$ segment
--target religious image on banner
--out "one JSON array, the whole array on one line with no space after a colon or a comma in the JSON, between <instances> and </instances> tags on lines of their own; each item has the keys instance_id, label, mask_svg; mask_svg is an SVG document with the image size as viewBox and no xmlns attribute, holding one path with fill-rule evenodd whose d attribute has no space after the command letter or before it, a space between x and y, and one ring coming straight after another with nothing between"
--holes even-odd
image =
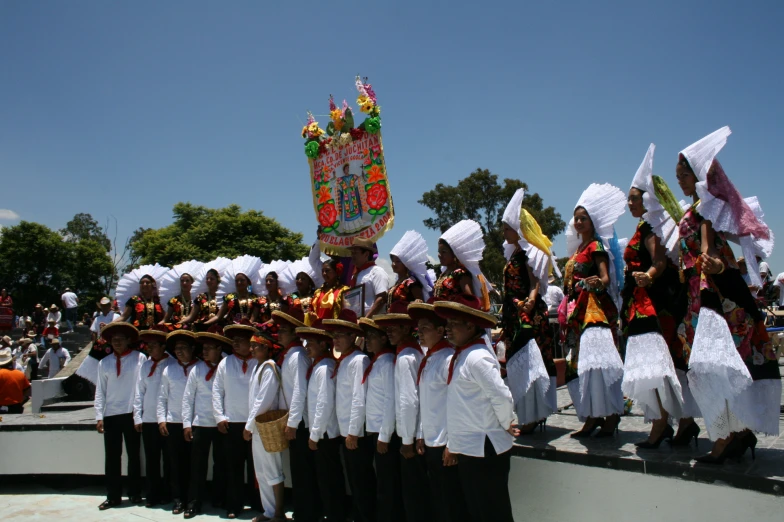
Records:
<instances>
[{"instance_id":1,"label":"religious image on banner","mask_svg":"<svg viewBox=\"0 0 784 522\"><path fill-rule=\"evenodd\" d=\"M318 232L321 250L330 255L350 255L348 250L356 236L369 239L375 242L394 226L394 212L384 158L381 134L380 108L371 85L357 76L356 83L358 94L357 103L361 112L368 115L363 122L355 128L353 113L345 99L340 109L330 95L330 121L324 131L310 112L307 123L302 130L302 136L306 139L305 152L309 162L314 206L319 225Z\"/></svg>"}]
</instances>

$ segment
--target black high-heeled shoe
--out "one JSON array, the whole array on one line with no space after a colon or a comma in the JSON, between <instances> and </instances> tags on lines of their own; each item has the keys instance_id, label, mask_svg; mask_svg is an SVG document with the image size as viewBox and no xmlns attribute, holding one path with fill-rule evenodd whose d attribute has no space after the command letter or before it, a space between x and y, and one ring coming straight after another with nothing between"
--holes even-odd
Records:
<instances>
[{"instance_id":1,"label":"black high-heeled shoe","mask_svg":"<svg viewBox=\"0 0 784 522\"><path fill-rule=\"evenodd\" d=\"M584 427L580 430L572 433L570 436L572 438L588 438L593 432L596 428L602 428L604 424L605 420L602 418L597 418L592 426L588 427Z\"/></svg>"},{"instance_id":2,"label":"black high-heeled shoe","mask_svg":"<svg viewBox=\"0 0 784 522\"><path fill-rule=\"evenodd\" d=\"M635 447L636 446L641 449L657 449L665 439L672 440L674 434L674 430L671 425L667 425L666 427L656 440L652 442L646 441L648 440L635 443Z\"/></svg>"},{"instance_id":3,"label":"black high-heeled shoe","mask_svg":"<svg viewBox=\"0 0 784 522\"><path fill-rule=\"evenodd\" d=\"M608 423L609 429L605 429L605 426L603 422L602 428L593 438L600 438L611 437L619 432L619 425L621 421L620 415L614 415L607 418L613 418L617 419L612 426Z\"/></svg>"},{"instance_id":4,"label":"black high-heeled shoe","mask_svg":"<svg viewBox=\"0 0 784 522\"><path fill-rule=\"evenodd\" d=\"M695 442L695 448L698 448L698 436L701 430L699 426L693 421L689 426L682 431L680 436L669 439L668 442L672 447L681 447L688 446L693 438Z\"/></svg>"},{"instance_id":5,"label":"black high-heeled shoe","mask_svg":"<svg viewBox=\"0 0 784 522\"><path fill-rule=\"evenodd\" d=\"M545 431L546 419L543 419L533 424L529 429L520 431L521 436L534 434L538 427L540 432Z\"/></svg>"},{"instance_id":6,"label":"black high-heeled shoe","mask_svg":"<svg viewBox=\"0 0 784 522\"><path fill-rule=\"evenodd\" d=\"M755 449L758 441L755 435L750 431L749 431L740 436L740 441L737 458L740 458L744 455L747 449L751 449L752 460L755 460Z\"/></svg>"},{"instance_id":7,"label":"black high-heeled shoe","mask_svg":"<svg viewBox=\"0 0 784 522\"><path fill-rule=\"evenodd\" d=\"M694 459L699 463L708 464L722 464L728 458L738 457L741 446L741 438L737 436L727 443L722 451L717 455L710 453Z\"/></svg>"}]
</instances>

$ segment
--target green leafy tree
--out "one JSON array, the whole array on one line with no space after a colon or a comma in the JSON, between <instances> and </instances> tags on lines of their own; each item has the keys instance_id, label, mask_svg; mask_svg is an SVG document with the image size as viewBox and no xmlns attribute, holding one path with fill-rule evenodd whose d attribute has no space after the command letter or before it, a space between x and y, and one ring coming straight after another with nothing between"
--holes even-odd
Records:
<instances>
[{"instance_id":1,"label":"green leafy tree","mask_svg":"<svg viewBox=\"0 0 784 522\"><path fill-rule=\"evenodd\" d=\"M107 252L111 251L112 245L110 240L105 231L93 217L88 213L79 213L74 216L74 218L67 223L65 228L60 230L60 232L68 243L76 243L80 241L91 240L96 242L102 246Z\"/></svg>"},{"instance_id":2,"label":"green leafy tree","mask_svg":"<svg viewBox=\"0 0 784 522\"><path fill-rule=\"evenodd\" d=\"M286 229L277 220L267 217L261 211L251 210L243 212L240 206L234 205L219 209L212 209L187 203L177 203L173 209L174 223L159 229L138 229L130 240L130 259L138 264L158 263L169 266L191 259L208 261L218 256L231 258L245 254L257 256L267 262L276 259L296 259L307 255L309 248L302 243L302 235Z\"/></svg>"},{"instance_id":3,"label":"green leafy tree","mask_svg":"<svg viewBox=\"0 0 784 522\"><path fill-rule=\"evenodd\" d=\"M564 230L565 224L560 215L552 206L545 207L542 198L536 193L529 193L527 185L521 181L507 178L500 184L497 176L486 169L478 169L460 181L456 186L438 184L431 190L424 193L419 203L427 207L434 213L434 217L423 220L428 228L443 232L460 220L471 219L478 222L482 228L486 246L481 267L487 278L496 285L502 284L505 261L503 255L503 235L502 216L508 202L518 188L524 188L526 192L523 205L539 223L545 235L552 239Z\"/></svg>"}]
</instances>

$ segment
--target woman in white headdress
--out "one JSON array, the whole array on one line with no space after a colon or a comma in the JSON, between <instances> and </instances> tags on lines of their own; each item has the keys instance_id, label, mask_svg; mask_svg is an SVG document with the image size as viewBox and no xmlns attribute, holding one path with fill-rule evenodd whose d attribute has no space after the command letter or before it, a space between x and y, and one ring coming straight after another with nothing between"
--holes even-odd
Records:
<instances>
[{"instance_id":1,"label":"woman in white headdress","mask_svg":"<svg viewBox=\"0 0 784 522\"><path fill-rule=\"evenodd\" d=\"M532 433L556 408L556 370L552 353L552 338L548 317L548 308L542 297L547 291L549 273L553 267L551 251L552 242L543 234L539 225L523 206L525 190L521 188L515 192L502 217L504 237L510 248L504 248L508 253L508 261L504 269L504 296L501 321L506 352L508 383L514 399L516 412L521 426L521 435Z\"/></svg>"},{"instance_id":2,"label":"woman in white headdress","mask_svg":"<svg viewBox=\"0 0 784 522\"><path fill-rule=\"evenodd\" d=\"M192 289L195 280L195 276L203 266L202 262L192 260L173 266L163 277L161 283L160 297L162 302L167 304L165 316L159 324L165 325L169 331L183 328L184 324L182 320L190 316L193 303Z\"/></svg>"},{"instance_id":3,"label":"woman in white headdress","mask_svg":"<svg viewBox=\"0 0 784 522\"><path fill-rule=\"evenodd\" d=\"M438 247L438 254L442 272L435 284L434 295L436 299L448 300L461 295L472 295L479 298L484 311L489 310L489 289L486 280L479 267L485 245L481 228L479 224L471 220L462 220L449 229L439 238Z\"/></svg>"},{"instance_id":4,"label":"woman in white headdress","mask_svg":"<svg viewBox=\"0 0 784 522\"><path fill-rule=\"evenodd\" d=\"M142 330L149 330L164 319L164 311L160 303L159 290L160 281L170 268L161 266L156 263L155 265L144 265L122 276L116 288L115 297L118 303L124 304L124 310L118 321L125 321Z\"/></svg>"},{"instance_id":5,"label":"woman in white headdress","mask_svg":"<svg viewBox=\"0 0 784 522\"><path fill-rule=\"evenodd\" d=\"M218 292L223 275L231 263L229 258L219 257L205 264L197 272L191 291L195 296L189 315L180 321L184 324L192 324L192 329L197 332L206 331L210 326L204 324L219 314L221 303ZM221 329L224 324L220 324Z\"/></svg>"},{"instance_id":6,"label":"woman in white headdress","mask_svg":"<svg viewBox=\"0 0 784 522\"><path fill-rule=\"evenodd\" d=\"M416 301L427 301L432 294L433 289L426 264L428 260L427 255L427 245L424 239L419 233L412 230L406 232L390 253L392 269L397 274L397 281L393 287L388 293L388 308L396 301L404 301L408 303Z\"/></svg>"},{"instance_id":7,"label":"woman in white headdress","mask_svg":"<svg viewBox=\"0 0 784 522\"><path fill-rule=\"evenodd\" d=\"M640 448L657 448L664 439L673 442L674 430L668 423L670 418L679 419L686 429L684 433L691 434L694 416L700 415L691 395L687 393L688 404L684 405L682 383L676 371L680 366L683 371L681 343L677 335L677 326L683 315L681 286L673 260L677 260L677 247L678 235L676 219L680 219L682 211L669 188L661 178L653 175L653 161L655 145L651 144L642 163L637 171L628 194L628 206L632 216L640 220L633 236L624 250L625 272L621 312L622 328L627 340L622 391L643 410L646 422L653 422L648 439L637 443ZM685 440L687 445L691 437L682 434L676 445ZM683 385L686 375L682 370Z\"/></svg>"},{"instance_id":8,"label":"woman in white headdress","mask_svg":"<svg viewBox=\"0 0 784 522\"><path fill-rule=\"evenodd\" d=\"M225 320L226 324L243 324L248 325L256 322L259 312L259 296L252 292L252 278L257 275L261 266L261 259L248 255L244 255L232 260L226 271L226 277L222 278L218 292L223 296L223 302L217 315L203 324L208 326Z\"/></svg>"},{"instance_id":9,"label":"woman in white headdress","mask_svg":"<svg viewBox=\"0 0 784 522\"><path fill-rule=\"evenodd\" d=\"M571 349L566 372L567 385L579 419L586 422L580 431L573 433L572 437L588 437L598 427L602 428L597 437L612 436L617 429L624 406L621 384L623 365L617 347L618 306L620 301L619 284L622 263L620 245L613 226L625 209L626 198L621 190L609 184L592 184L581 195L567 229L567 248L570 259L566 265L564 279L565 298L558 310L566 345Z\"/></svg>"},{"instance_id":10,"label":"woman in white headdress","mask_svg":"<svg viewBox=\"0 0 784 522\"><path fill-rule=\"evenodd\" d=\"M318 241L311 248L309 256L293 262L279 275L279 284L287 299L289 309L299 308L304 312L307 323L309 313L313 311L311 305L314 294L317 288L321 287L324 281L321 273L323 263L321 259Z\"/></svg>"},{"instance_id":11,"label":"woman in white headdress","mask_svg":"<svg viewBox=\"0 0 784 522\"><path fill-rule=\"evenodd\" d=\"M687 288L688 306L684 320L678 330L684 344L684 354L689 363L688 384L702 412L710 439L715 442L711 453L699 458L702 463L721 463L728 457L739 458L751 447L753 457L757 440L752 431L778 436L781 390L781 381L777 355L764 326L763 317L739 271L734 255L726 240L730 238L737 240L743 249L752 283L761 286L755 256L755 242L773 240L769 229L754 211L750 203L759 205L755 200L742 198L715 157L724 146L731 132L729 127L723 127L681 151L675 174L684 195L692 197L693 202L679 223L680 245L680 269Z\"/></svg>"},{"instance_id":12,"label":"woman in white headdress","mask_svg":"<svg viewBox=\"0 0 784 522\"><path fill-rule=\"evenodd\" d=\"M260 297L258 303L258 312L256 321L261 324L268 322L272 319L272 311L277 310L288 312L288 303L285 298L285 295L279 281L280 274L289 266L290 262L280 260L276 260L270 263L262 265L259 271L256 285L260 290Z\"/></svg>"}]
</instances>

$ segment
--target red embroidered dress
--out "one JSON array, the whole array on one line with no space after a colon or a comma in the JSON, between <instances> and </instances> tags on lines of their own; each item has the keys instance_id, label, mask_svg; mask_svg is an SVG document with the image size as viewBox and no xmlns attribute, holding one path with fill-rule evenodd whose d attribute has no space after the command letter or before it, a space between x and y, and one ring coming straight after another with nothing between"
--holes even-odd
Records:
<instances>
[{"instance_id":1,"label":"red embroidered dress","mask_svg":"<svg viewBox=\"0 0 784 522\"><path fill-rule=\"evenodd\" d=\"M126 303L126 307L130 307L131 313L128 319L129 323L141 330L150 329L164 318L164 312L158 297L154 296L152 300L146 302L141 296L135 295L130 298Z\"/></svg>"},{"instance_id":2,"label":"red embroidered dress","mask_svg":"<svg viewBox=\"0 0 784 522\"><path fill-rule=\"evenodd\" d=\"M470 272L461 266L459 266L451 272L443 272L435 283L434 294L435 298L438 299L450 300L451 298L459 296L463 294L460 288L460 279L463 277L471 277Z\"/></svg>"},{"instance_id":3,"label":"red embroidered dress","mask_svg":"<svg viewBox=\"0 0 784 522\"><path fill-rule=\"evenodd\" d=\"M198 316L194 322L194 331L206 331L208 327L203 326L205 322L218 314L219 310L217 294L210 296L208 292L206 292L198 295L194 300L193 305L199 305L199 312ZM225 320L221 323L224 324Z\"/></svg>"},{"instance_id":4,"label":"red embroidered dress","mask_svg":"<svg viewBox=\"0 0 784 522\"><path fill-rule=\"evenodd\" d=\"M410 277L397 284L388 292L388 301L387 306L390 307L395 301L402 301L408 303L413 302L415 298L412 292L412 287L417 287L422 288L422 284L418 282L415 278Z\"/></svg>"},{"instance_id":5,"label":"red embroidered dress","mask_svg":"<svg viewBox=\"0 0 784 522\"><path fill-rule=\"evenodd\" d=\"M172 311L169 322L165 324L168 330L171 331L178 329L182 329L185 325L178 323L184 318L189 317L192 307L192 303L189 298L188 300L184 299L182 295L172 297L168 302L168 306Z\"/></svg>"},{"instance_id":6,"label":"red embroidered dress","mask_svg":"<svg viewBox=\"0 0 784 522\"><path fill-rule=\"evenodd\" d=\"M225 296L224 301L227 306L227 312L226 317L228 324L240 324L250 320L253 310L259 307L259 298L256 294L248 293L246 297L242 298L236 293L230 293Z\"/></svg>"}]
</instances>

